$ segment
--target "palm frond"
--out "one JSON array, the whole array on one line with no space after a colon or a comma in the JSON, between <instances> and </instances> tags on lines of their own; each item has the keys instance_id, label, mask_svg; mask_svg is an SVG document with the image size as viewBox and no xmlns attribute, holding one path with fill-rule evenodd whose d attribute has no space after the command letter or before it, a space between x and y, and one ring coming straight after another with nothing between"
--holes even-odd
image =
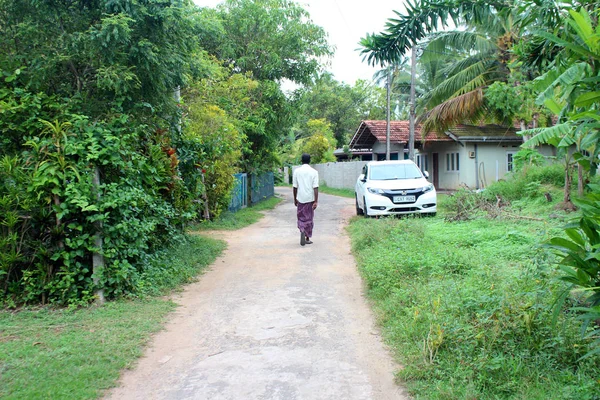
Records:
<instances>
[{"instance_id":1,"label":"palm frond","mask_svg":"<svg viewBox=\"0 0 600 400\"><path fill-rule=\"evenodd\" d=\"M493 78L494 82L499 76L506 77L507 73L499 68L501 66L496 57L490 54L485 54L481 53L472 56L463 62L459 62L452 66L448 66L445 71L449 77L456 75L464 74L466 70L471 72L468 73L472 75L486 74Z\"/></svg>"},{"instance_id":2,"label":"palm frond","mask_svg":"<svg viewBox=\"0 0 600 400\"><path fill-rule=\"evenodd\" d=\"M548 76L555 77L554 81L547 86L546 90L541 93L535 101L539 104L543 104L548 99L554 97L554 91L556 87L567 87L574 86L574 84L582 79L590 69L590 65L584 62L580 62L572 65L559 75L551 74Z\"/></svg>"},{"instance_id":3,"label":"palm frond","mask_svg":"<svg viewBox=\"0 0 600 400\"><path fill-rule=\"evenodd\" d=\"M433 56L439 57L440 53L444 54L450 49L468 54L473 51L480 53L487 53L497 51L497 45L487 37L477 32L467 31L451 31L449 32L443 32L432 36L430 40L426 44L424 48L425 52L433 53Z\"/></svg>"},{"instance_id":4,"label":"palm frond","mask_svg":"<svg viewBox=\"0 0 600 400\"><path fill-rule=\"evenodd\" d=\"M450 99L440 104L420 117L418 121L422 123L422 132L424 135L431 131L444 132L450 127L459 123L480 121L484 114L484 98L482 89L480 88Z\"/></svg>"},{"instance_id":5,"label":"palm frond","mask_svg":"<svg viewBox=\"0 0 600 400\"><path fill-rule=\"evenodd\" d=\"M532 136L531 138L523 143L521 147L528 148L534 148L543 144L546 144L554 142L558 143L562 138L570 134L573 130L572 125L568 122L559 124L549 127L538 128L526 130L519 132L524 136Z\"/></svg>"},{"instance_id":6,"label":"palm frond","mask_svg":"<svg viewBox=\"0 0 600 400\"><path fill-rule=\"evenodd\" d=\"M449 25L451 20L456 27L466 22L483 25L485 21L489 21L490 15L494 14L511 6L504 1L459 0L439 1L432 1L406 0L404 13L395 12L396 17L387 21L385 31L377 35L368 35L360 41L362 48L361 53L371 65L384 65L389 62L398 60L400 56L405 54L413 46L432 32Z\"/></svg>"},{"instance_id":7,"label":"palm frond","mask_svg":"<svg viewBox=\"0 0 600 400\"><path fill-rule=\"evenodd\" d=\"M445 80L437 86L432 91L429 102L426 104L430 107L436 106L441 103L456 96L464 94L473 90L479 86L484 86L488 84L487 77L490 71L490 64L489 60L482 59L478 59L474 56L471 61L478 61L472 64L466 63L460 63L463 67L460 69L457 67L457 73L451 75Z\"/></svg>"}]
</instances>

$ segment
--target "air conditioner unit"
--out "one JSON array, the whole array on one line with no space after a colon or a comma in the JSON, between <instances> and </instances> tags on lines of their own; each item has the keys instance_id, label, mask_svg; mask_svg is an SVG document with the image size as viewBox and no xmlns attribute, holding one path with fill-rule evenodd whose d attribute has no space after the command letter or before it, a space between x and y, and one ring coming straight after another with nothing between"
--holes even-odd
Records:
<instances>
[{"instance_id":1,"label":"air conditioner unit","mask_svg":"<svg viewBox=\"0 0 600 400\"><path fill-rule=\"evenodd\" d=\"M470 159L471 158L475 158L475 153L476 155L475 151L469 151L468 155Z\"/></svg>"}]
</instances>

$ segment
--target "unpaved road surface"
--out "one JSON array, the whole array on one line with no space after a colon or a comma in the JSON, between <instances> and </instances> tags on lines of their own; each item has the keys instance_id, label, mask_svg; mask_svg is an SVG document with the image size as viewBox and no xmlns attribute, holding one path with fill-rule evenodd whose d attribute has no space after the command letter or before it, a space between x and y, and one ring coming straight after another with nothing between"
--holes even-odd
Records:
<instances>
[{"instance_id":1,"label":"unpaved road surface","mask_svg":"<svg viewBox=\"0 0 600 400\"><path fill-rule=\"evenodd\" d=\"M283 400L304 399L334 400L375 399L407 399L402 389L393 382L393 373L397 368L381 341L370 310L362 293L363 289L344 230L345 223L354 212L353 200L320 194L319 207L316 211L313 244L300 247L291 192L290 188L277 188L286 200L259 222L242 230L221 235L229 243L226 252L198 282L190 285L174 300L181 305L167 324L165 330L157 334L135 368L123 374L118 387L107 393L107 399L201 399L214 400L279 399Z\"/></svg>"}]
</instances>

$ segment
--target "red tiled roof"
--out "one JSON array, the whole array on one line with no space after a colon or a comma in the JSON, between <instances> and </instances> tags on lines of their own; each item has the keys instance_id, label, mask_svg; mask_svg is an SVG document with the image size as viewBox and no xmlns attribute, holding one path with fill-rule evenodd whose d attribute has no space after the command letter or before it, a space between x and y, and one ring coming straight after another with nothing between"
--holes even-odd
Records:
<instances>
[{"instance_id":1,"label":"red tiled roof","mask_svg":"<svg viewBox=\"0 0 600 400\"><path fill-rule=\"evenodd\" d=\"M371 148L376 141L382 142L386 142L386 131L387 123L383 120L367 120L362 122L355 134L350 143L350 148ZM408 143L409 137L409 121L390 121L390 139L391 143ZM415 143L419 143L425 141L453 141L447 135L439 136L435 132L431 132L426 135L425 140L421 137L421 129L420 125L415 125Z\"/></svg>"},{"instance_id":2,"label":"red tiled roof","mask_svg":"<svg viewBox=\"0 0 600 400\"><path fill-rule=\"evenodd\" d=\"M485 137L501 139L515 139L522 140L522 137L517 134L517 129L509 127L504 127L497 125L474 126L470 125L463 125L461 124L449 129L450 132L460 138L470 137L471 138Z\"/></svg>"}]
</instances>

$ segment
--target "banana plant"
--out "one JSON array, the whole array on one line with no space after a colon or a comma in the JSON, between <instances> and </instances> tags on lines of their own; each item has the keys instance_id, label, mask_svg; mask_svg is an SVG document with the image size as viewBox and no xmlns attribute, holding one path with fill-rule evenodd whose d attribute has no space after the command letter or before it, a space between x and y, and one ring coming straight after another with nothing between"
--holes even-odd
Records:
<instances>
[{"instance_id":1,"label":"banana plant","mask_svg":"<svg viewBox=\"0 0 600 400\"><path fill-rule=\"evenodd\" d=\"M584 322L582 329L582 334L592 340L594 349L583 357L588 357L594 354L600 353L600 327L597 322L600 318L600 185L591 185L592 192L582 199L574 200L582 211L582 216L576 221L568 225L564 231L567 237L554 237L545 245L559 255L559 268L563 273L561 280L570 283L573 287L591 293L584 299L584 306L575 308L574 310L582 313L580 317ZM560 301L557 306L562 306L565 301ZM595 327L590 330L592 323Z\"/></svg>"},{"instance_id":2,"label":"banana plant","mask_svg":"<svg viewBox=\"0 0 600 400\"><path fill-rule=\"evenodd\" d=\"M578 180L579 196L583 195L584 181L583 170L594 174L598 166L600 131L600 26L583 7L580 11L569 10L570 17L566 19L563 37L540 31L540 36L563 47L561 56L554 68L541 77L537 79L538 87L542 89L537 100L538 104L543 104L557 116L560 123L551 127L534 129L522 132L526 135L532 135L531 139L524 143L522 147L534 147L546 143L561 149L576 148L572 156L578 167ZM570 188L565 185L565 199Z\"/></svg>"}]
</instances>

